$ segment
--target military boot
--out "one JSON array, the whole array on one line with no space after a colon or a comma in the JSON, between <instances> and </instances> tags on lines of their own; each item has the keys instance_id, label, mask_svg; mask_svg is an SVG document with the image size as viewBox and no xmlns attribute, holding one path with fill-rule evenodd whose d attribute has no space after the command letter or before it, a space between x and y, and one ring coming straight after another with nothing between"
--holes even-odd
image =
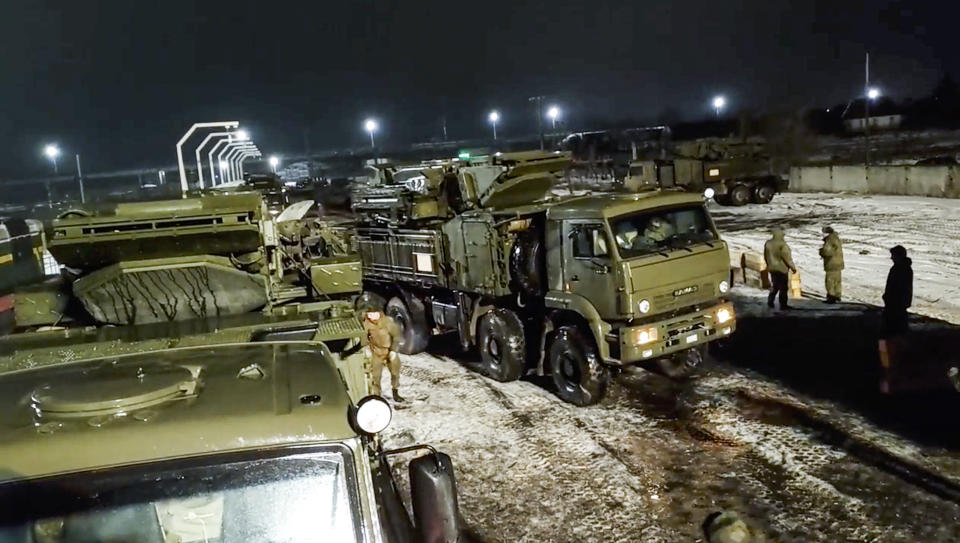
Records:
<instances>
[{"instance_id":1,"label":"military boot","mask_svg":"<svg viewBox=\"0 0 960 543\"><path fill-rule=\"evenodd\" d=\"M394 388L393 390L392 388L392 393L394 401L398 403L401 403L406 401L403 397L399 395L398 389Z\"/></svg>"}]
</instances>

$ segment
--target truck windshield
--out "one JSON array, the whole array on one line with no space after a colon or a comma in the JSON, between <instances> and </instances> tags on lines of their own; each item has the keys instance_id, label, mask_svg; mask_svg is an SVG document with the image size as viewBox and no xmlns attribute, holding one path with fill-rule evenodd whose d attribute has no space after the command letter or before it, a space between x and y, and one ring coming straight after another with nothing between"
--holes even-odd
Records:
<instances>
[{"instance_id":1,"label":"truck windshield","mask_svg":"<svg viewBox=\"0 0 960 543\"><path fill-rule=\"evenodd\" d=\"M168 541L193 542L307 541L356 542L360 533L357 514L356 479L353 473L349 450L343 447L330 447L321 451L276 458L230 461L221 456L215 465L178 465L169 463L9 484L0 488L0 541L114 542L161 543Z\"/></svg>"},{"instance_id":2,"label":"truck windshield","mask_svg":"<svg viewBox=\"0 0 960 543\"><path fill-rule=\"evenodd\" d=\"M687 206L620 215L609 220L620 256L625 259L683 248L689 245L710 242L718 238L713 230L702 206L698 205Z\"/></svg>"}]
</instances>

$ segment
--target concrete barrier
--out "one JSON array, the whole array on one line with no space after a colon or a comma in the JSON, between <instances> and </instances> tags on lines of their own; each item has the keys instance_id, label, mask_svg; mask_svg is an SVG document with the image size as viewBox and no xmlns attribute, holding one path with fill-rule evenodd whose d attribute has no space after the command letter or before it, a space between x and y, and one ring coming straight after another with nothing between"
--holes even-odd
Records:
<instances>
[{"instance_id":1,"label":"concrete barrier","mask_svg":"<svg viewBox=\"0 0 960 543\"><path fill-rule=\"evenodd\" d=\"M790 190L796 192L850 192L864 194L876 194L960 198L960 166L872 166L868 168L861 166L828 166L792 167L790 174Z\"/></svg>"}]
</instances>

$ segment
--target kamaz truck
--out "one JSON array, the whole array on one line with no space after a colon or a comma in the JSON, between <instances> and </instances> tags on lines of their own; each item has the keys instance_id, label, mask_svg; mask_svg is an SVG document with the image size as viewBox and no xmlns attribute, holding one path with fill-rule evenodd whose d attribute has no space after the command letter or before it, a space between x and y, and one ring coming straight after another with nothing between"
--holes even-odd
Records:
<instances>
[{"instance_id":1,"label":"kamaz truck","mask_svg":"<svg viewBox=\"0 0 960 543\"><path fill-rule=\"evenodd\" d=\"M433 334L454 333L463 349L479 349L478 370L499 381L511 381L528 374L551 375L559 397L578 406L597 403L604 395L612 375L626 366L640 365L674 377L688 376L701 363L707 343L729 336L735 329L734 309L725 297L730 285L728 247L720 238L700 194L669 191L553 197L550 190L570 159L558 153L531 152L427 163L405 167L380 167L367 185L358 189L352 199L358 222L355 238L361 258L364 291L357 304L387 312L400 326L397 350L405 354L423 352Z\"/></svg>"}]
</instances>

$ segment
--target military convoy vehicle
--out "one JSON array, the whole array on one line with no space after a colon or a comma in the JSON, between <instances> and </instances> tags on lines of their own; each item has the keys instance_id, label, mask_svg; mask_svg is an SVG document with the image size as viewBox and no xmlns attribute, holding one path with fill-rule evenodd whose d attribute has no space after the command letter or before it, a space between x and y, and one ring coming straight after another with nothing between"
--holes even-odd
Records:
<instances>
[{"instance_id":1,"label":"military convoy vehicle","mask_svg":"<svg viewBox=\"0 0 960 543\"><path fill-rule=\"evenodd\" d=\"M645 190L652 187L665 189L675 187L694 192L706 192L722 205L742 206L748 203L766 204L771 202L776 194L786 190L788 182L785 174L773 171L771 158L763 154L763 142L753 141L699 140L675 144L675 158L667 160L663 159L631 160L623 187L632 192Z\"/></svg>"},{"instance_id":2,"label":"military convoy vehicle","mask_svg":"<svg viewBox=\"0 0 960 543\"><path fill-rule=\"evenodd\" d=\"M477 369L500 382L514 380L526 374L551 375L560 398L578 405L593 404L603 398L612 374L627 365L641 365L679 378L690 373L700 364L706 343L729 336L735 329L734 310L725 297L729 287L729 256L700 195L672 191L556 197L549 195L559 173L569 165L569 157L558 153L525 152L449 161L435 161L407 167L383 166L351 197L357 218L355 238L362 262L363 290L359 305L385 310L402 328L396 347L403 353L423 352L432 334L453 333L463 349L478 347L482 359Z\"/></svg>"},{"instance_id":3,"label":"military convoy vehicle","mask_svg":"<svg viewBox=\"0 0 960 543\"><path fill-rule=\"evenodd\" d=\"M86 209L71 210L53 221L48 242L49 251L66 270L70 280L70 293L96 323L122 325L210 318L261 310L282 310L303 302L346 296L359 290L359 262L349 252L344 228L320 219L306 217L312 201L300 202L277 214L270 213L267 200L258 192L207 193L184 199L117 204L94 211Z\"/></svg>"},{"instance_id":4,"label":"military convoy vehicle","mask_svg":"<svg viewBox=\"0 0 960 543\"><path fill-rule=\"evenodd\" d=\"M127 343L128 352L119 352L111 342L69 342L69 331L24 333L8 341L24 342L28 335L42 336L59 346L46 350L38 346L32 358L4 357L0 364L0 542L165 542L340 541L400 543L462 541L456 487L451 458L424 444L385 451L378 435L391 422L391 408L383 398L370 396L361 353L338 355L333 346L356 343L363 331L353 314L314 322L293 321L220 329L213 334L163 339ZM410 517L399 489L402 484L389 461L404 456L409 461Z\"/></svg>"}]
</instances>

